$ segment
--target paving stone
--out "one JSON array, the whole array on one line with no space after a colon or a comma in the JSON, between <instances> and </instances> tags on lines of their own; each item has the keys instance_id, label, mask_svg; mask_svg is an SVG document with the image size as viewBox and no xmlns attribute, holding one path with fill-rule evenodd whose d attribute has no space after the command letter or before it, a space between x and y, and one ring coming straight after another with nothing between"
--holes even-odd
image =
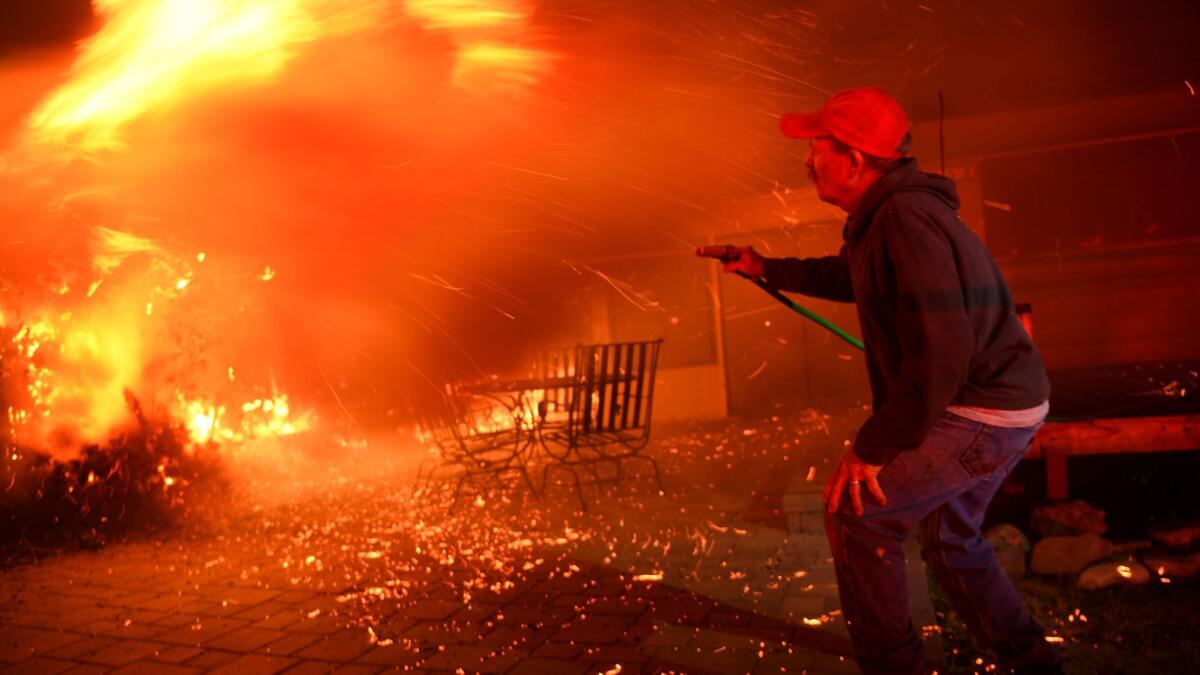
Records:
<instances>
[{"instance_id":1,"label":"paving stone","mask_svg":"<svg viewBox=\"0 0 1200 675\"><path fill-rule=\"evenodd\" d=\"M111 668L105 666L101 666L93 664L73 664L73 667L65 671L61 671L61 675L101 675L105 673L111 672Z\"/></svg>"},{"instance_id":2,"label":"paving stone","mask_svg":"<svg viewBox=\"0 0 1200 675\"><path fill-rule=\"evenodd\" d=\"M809 671L812 667L812 663L816 655L814 651L797 649L790 653L786 650L767 650L759 662L757 672L762 673L799 673Z\"/></svg>"},{"instance_id":3,"label":"paving stone","mask_svg":"<svg viewBox=\"0 0 1200 675\"><path fill-rule=\"evenodd\" d=\"M206 669L172 664L144 661L139 661L109 672L113 675L194 675L202 672Z\"/></svg>"},{"instance_id":4,"label":"paving stone","mask_svg":"<svg viewBox=\"0 0 1200 675\"><path fill-rule=\"evenodd\" d=\"M859 673L860 671L855 660L849 657L842 657L829 654L815 654L811 666L812 671L826 673Z\"/></svg>"},{"instance_id":5,"label":"paving stone","mask_svg":"<svg viewBox=\"0 0 1200 675\"><path fill-rule=\"evenodd\" d=\"M303 613L297 621L285 625L289 631L306 632L322 635L329 635L344 629L346 621L342 618L323 613L314 617L310 617ZM263 627L263 622L258 622L257 627Z\"/></svg>"},{"instance_id":6,"label":"paving stone","mask_svg":"<svg viewBox=\"0 0 1200 675\"><path fill-rule=\"evenodd\" d=\"M402 610L402 614L409 618L421 620L436 620L441 621L447 619L461 609L462 605L457 603L437 601L420 602Z\"/></svg>"},{"instance_id":7,"label":"paving stone","mask_svg":"<svg viewBox=\"0 0 1200 675\"><path fill-rule=\"evenodd\" d=\"M193 647L175 646L163 646L158 652L150 657L153 660L165 663L180 663L192 658L199 654L202 650Z\"/></svg>"},{"instance_id":8,"label":"paving stone","mask_svg":"<svg viewBox=\"0 0 1200 675\"><path fill-rule=\"evenodd\" d=\"M337 666L332 672L336 675L372 675L381 672L382 668L376 666L357 664L348 664Z\"/></svg>"},{"instance_id":9,"label":"paving stone","mask_svg":"<svg viewBox=\"0 0 1200 675\"><path fill-rule=\"evenodd\" d=\"M275 655L290 655L299 650L321 639L320 635L308 633L287 633L285 636L276 641L263 646L259 651L265 652Z\"/></svg>"},{"instance_id":10,"label":"paving stone","mask_svg":"<svg viewBox=\"0 0 1200 675\"><path fill-rule=\"evenodd\" d=\"M306 618L306 614L300 610L294 609L284 609L268 615L264 617L252 624L254 628L273 629L282 629L296 625ZM237 615L240 618L250 619L248 617Z\"/></svg>"},{"instance_id":11,"label":"paving stone","mask_svg":"<svg viewBox=\"0 0 1200 675\"><path fill-rule=\"evenodd\" d=\"M365 664L385 667L389 666L402 667L414 665L427 657L398 643L386 646L372 646L370 650L356 658L356 661Z\"/></svg>"},{"instance_id":12,"label":"paving stone","mask_svg":"<svg viewBox=\"0 0 1200 675\"><path fill-rule=\"evenodd\" d=\"M11 664L0 666L0 670L7 675L53 675L67 671L79 665L71 661L36 656Z\"/></svg>"},{"instance_id":13,"label":"paving stone","mask_svg":"<svg viewBox=\"0 0 1200 675\"><path fill-rule=\"evenodd\" d=\"M272 643L288 635L282 631L261 629L249 627L242 627L206 642L204 647L242 653L254 651L265 645Z\"/></svg>"},{"instance_id":14,"label":"paving stone","mask_svg":"<svg viewBox=\"0 0 1200 675\"><path fill-rule=\"evenodd\" d=\"M512 675L583 675L589 673L600 672L589 667L587 663L583 663L571 660L565 660L534 657L524 659L508 672Z\"/></svg>"},{"instance_id":15,"label":"paving stone","mask_svg":"<svg viewBox=\"0 0 1200 675\"><path fill-rule=\"evenodd\" d=\"M588 615L584 618L573 620L552 636L551 641L562 642L575 642L583 644L600 644L616 642L628 634L634 623L626 617L608 617Z\"/></svg>"},{"instance_id":16,"label":"paving stone","mask_svg":"<svg viewBox=\"0 0 1200 675\"><path fill-rule=\"evenodd\" d=\"M233 618L243 619L249 621L263 621L268 620L271 616L290 611L298 616L300 611L291 604L272 600L248 607L239 607L237 611L232 614Z\"/></svg>"},{"instance_id":17,"label":"paving stone","mask_svg":"<svg viewBox=\"0 0 1200 675\"><path fill-rule=\"evenodd\" d=\"M10 641L6 644L0 645L0 662L12 662L27 659L35 655L55 655L50 653L60 648L87 639L84 634L49 630L32 629L21 633L19 637Z\"/></svg>"},{"instance_id":18,"label":"paving stone","mask_svg":"<svg viewBox=\"0 0 1200 675\"><path fill-rule=\"evenodd\" d=\"M224 666L238 659L241 655L236 653L218 650L202 650L201 653L187 660L182 664L191 667L199 667L207 670Z\"/></svg>"},{"instance_id":19,"label":"paving stone","mask_svg":"<svg viewBox=\"0 0 1200 675\"><path fill-rule=\"evenodd\" d=\"M105 637L84 637L83 639L69 643L61 647L45 652L46 656L60 659L79 660L84 656L115 643L116 639Z\"/></svg>"},{"instance_id":20,"label":"paving stone","mask_svg":"<svg viewBox=\"0 0 1200 675\"><path fill-rule=\"evenodd\" d=\"M324 660L342 662L350 661L362 655L371 649L371 645L364 629L353 628L331 634L298 651L295 656L302 659Z\"/></svg>"},{"instance_id":21,"label":"paving stone","mask_svg":"<svg viewBox=\"0 0 1200 675\"><path fill-rule=\"evenodd\" d=\"M578 658L583 652L582 646L559 642L547 642L533 651L533 656L554 660L572 660Z\"/></svg>"},{"instance_id":22,"label":"paving stone","mask_svg":"<svg viewBox=\"0 0 1200 675\"><path fill-rule=\"evenodd\" d=\"M287 670L283 671L286 675L322 675L334 672L336 665L332 663L319 661L303 661L293 666Z\"/></svg>"},{"instance_id":23,"label":"paving stone","mask_svg":"<svg viewBox=\"0 0 1200 675\"><path fill-rule=\"evenodd\" d=\"M202 645L217 637L246 626L245 621L217 617L202 617L198 620L194 620L190 625L168 630L155 638L160 641L176 644L192 646Z\"/></svg>"},{"instance_id":24,"label":"paving stone","mask_svg":"<svg viewBox=\"0 0 1200 675\"><path fill-rule=\"evenodd\" d=\"M787 617L793 618L798 621L804 618L816 618L827 612L827 598L820 596L806 595L804 596L793 596L785 597L780 608L780 613Z\"/></svg>"},{"instance_id":25,"label":"paving stone","mask_svg":"<svg viewBox=\"0 0 1200 675\"><path fill-rule=\"evenodd\" d=\"M422 664L423 668L448 670L454 671L460 668L469 672L501 673L512 668L515 664L523 658L523 654L515 653L507 653L486 647L470 646L461 645L447 648L443 651L437 653Z\"/></svg>"},{"instance_id":26,"label":"paving stone","mask_svg":"<svg viewBox=\"0 0 1200 675\"><path fill-rule=\"evenodd\" d=\"M283 671L295 664L297 660L285 657L256 654L245 654L233 661L208 672L218 675L272 675Z\"/></svg>"},{"instance_id":27,"label":"paving stone","mask_svg":"<svg viewBox=\"0 0 1200 675\"><path fill-rule=\"evenodd\" d=\"M221 591L216 594L221 600L236 604L244 607L248 607L261 604L281 596L282 592L278 591L249 587L236 587L225 591Z\"/></svg>"},{"instance_id":28,"label":"paving stone","mask_svg":"<svg viewBox=\"0 0 1200 675\"><path fill-rule=\"evenodd\" d=\"M92 663L111 666L119 666L128 664L152 655L164 647L161 644L134 640L120 640L88 654L78 657L82 660Z\"/></svg>"}]
</instances>

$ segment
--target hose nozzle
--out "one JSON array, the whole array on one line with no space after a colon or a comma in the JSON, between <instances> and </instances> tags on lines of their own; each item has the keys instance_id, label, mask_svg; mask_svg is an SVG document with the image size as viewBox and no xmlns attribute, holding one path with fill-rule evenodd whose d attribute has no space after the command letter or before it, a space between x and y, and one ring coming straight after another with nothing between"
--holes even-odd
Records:
<instances>
[{"instance_id":1,"label":"hose nozzle","mask_svg":"<svg viewBox=\"0 0 1200 675\"><path fill-rule=\"evenodd\" d=\"M696 255L700 257L712 258L716 259L725 264L735 261L741 256L741 248L730 245L710 245L708 246L699 246L696 250Z\"/></svg>"}]
</instances>

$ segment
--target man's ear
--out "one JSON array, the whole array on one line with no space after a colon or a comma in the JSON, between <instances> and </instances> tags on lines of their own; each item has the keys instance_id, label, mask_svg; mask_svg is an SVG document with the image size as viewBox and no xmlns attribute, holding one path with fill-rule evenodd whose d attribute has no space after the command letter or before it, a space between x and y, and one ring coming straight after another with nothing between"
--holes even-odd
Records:
<instances>
[{"instance_id":1,"label":"man's ear","mask_svg":"<svg viewBox=\"0 0 1200 675\"><path fill-rule=\"evenodd\" d=\"M856 178L861 176L866 166L866 161L862 153L858 149L850 148L848 154L849 161L848 172L851 176Z\"/></svg>"}]
</instances>

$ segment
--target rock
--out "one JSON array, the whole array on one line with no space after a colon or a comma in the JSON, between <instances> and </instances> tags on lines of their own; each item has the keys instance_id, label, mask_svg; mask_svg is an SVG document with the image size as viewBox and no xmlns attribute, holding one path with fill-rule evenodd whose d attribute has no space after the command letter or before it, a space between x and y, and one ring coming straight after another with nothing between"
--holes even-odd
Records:
<instances>
[{"instance_id":1,"label":"rock","mask_svg":"<svg viewBox=\"0 0 1200 675\"><path fill-rule=\"evenodd\" d=\"M1180 579L1193 577L1200 573L1200 553L1195 553L1188 556L1174 556L1162 554L1148 554L1142 556L1142 562L1151 570L1160 576L1175 579Z\"/></svg>"},{"instance_id":2,"label":"rock","mask_svg":"<svg viewBox=\"0 0 1200 675\"><path fill-rule=\"evenodd\" d=\"M1149 570L1143 565L1135 561L1125 563L1105 562L1088 568L1080 574L1077 580L1077 586L1087 590L1094 590L1118 584L1143 584L1149 581L1151 577Z\"/></svg>"},{"instance_id":3,"label":"rock","mask_svg":"<svg viewBox=\"0 0 1200 675\"><path fill-rule=\"evenodd\" d=\"M1042 537L1059 536L1072 536L1084 534L1102 535L1106 530L1105 513L1083 500L1077 500L1072 502L1042 506L1035 509L1031 516L1030 529Z\"/></svg>"},{"instance_id":4,"label":"rock","mask_svg":"<svg viewBox=\"0 0 1200 675\"><path fill-rule=\"evenodd\" d=\"M1072 537L1047 537L1039 541L1033 548L1031 567L1034 573L1052 575L1075 575L1090 563L1111 556L1113 548L1111 543L1094 534L1086 534Z\"/></svg>"},{"instance_id":5,"label":"rock","mask_svg":"<svg viewBox=\"0 0 1200 675\"><path fill-rule=\"evenodd\" d=\"M994 545L996 557L1000 565L1011 579L1015 580L1023 578L1026 574L1027 568L1026 552L1017 547L1002 546L998 547Z\"/></svg>"},{"instance_id":6,"label":"rock","mask_svg":"<svg viewBox=\"0 0 1200 675\"><path fill-rule=\"evenodd\" d=\"M1161 530L1149 533L1154 540L1171 547L1184 548L1189 547L1200 541L1200 523L1193 523L1166 530Z\"/></svg>"},{"instance_id":7,"label":"rock","mask_svg":"<svg viewBox=\"0 0 1200 675\"><path fill-rule=\"evenodd\" d=\"M1011 579L1019 579L1025 576L1027 569L1027 554L1031 549L1031 545L1027 537L1015 526L1007 524L999 524L986 531L984 535L992 545L999 563Z\"/></svg>"},{"instance_id":8,"label":"rock","mask_svg":"<svg viewBox=\"0 0 1200 675\"><path fill-rule=\"evenodd\" d=\"M1025 552L1031 551L1032 547L1029 540L1019 528L1009 524L1000 524L990 528L984 533L984 537L992 543L994 547L1003 546L1019 548Z\"/></svg>"}]
</instances>

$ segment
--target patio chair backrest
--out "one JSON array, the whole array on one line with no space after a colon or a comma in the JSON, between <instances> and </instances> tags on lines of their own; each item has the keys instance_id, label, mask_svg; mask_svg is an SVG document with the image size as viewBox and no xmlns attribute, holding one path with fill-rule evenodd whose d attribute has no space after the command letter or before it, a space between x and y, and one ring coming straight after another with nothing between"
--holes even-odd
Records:
<instances>
[{"instance_id":1,"label":"patio chair backrest","mask_svg":"<svg viewBox=\"0 0 1200 675\"><path fill-rule=\"evenodd\" d=\"M578 346L576 354L576 384L571 413L570 430L573 445L586 445L598 442L617 442L632 446L644 443L649 438L657 365L662 339L645 341L584 345Z\"/></svg>"},{"instance_id":2,"label":"patio chair backrest","mask_svg":"<svg viewBox=\"0 0 1200 675\"><path fill-rule=\"evenodd\" d=\"M563 386L551 387L542 390L538 404L541 417L567 412L572 401L573 387L572 383L576 375L576 366L578 355L578 346L569 347L550 347L542 349L538 354L530 372L532 378L547 381L560 380L564 382Z\"/></svg>"},{"instance_id":3,"label":"patio chair backrest","mask_svg":"<svg viewBox=\"0 0 1200 675\"><path fill-rule=\"evenodd\" d=\"M426 442L437 447L445 459L452 460L509 444L515 432L505 410L498 414L496 403L490 400L464 395L451 385L445 385L442 389L419 398L415 402L418 426Z\"/></svg>"}]
</instances>

